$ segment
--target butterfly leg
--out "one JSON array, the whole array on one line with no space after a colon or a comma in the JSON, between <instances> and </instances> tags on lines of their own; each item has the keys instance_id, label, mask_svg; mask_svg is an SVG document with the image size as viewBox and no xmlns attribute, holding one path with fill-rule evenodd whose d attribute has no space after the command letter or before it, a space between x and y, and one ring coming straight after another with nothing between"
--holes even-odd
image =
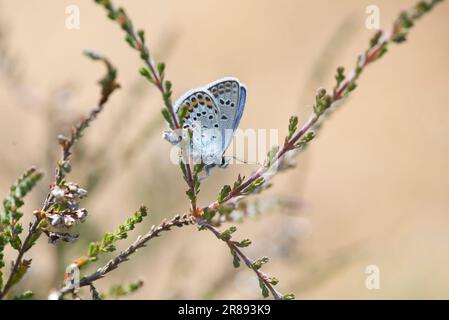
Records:
<instances>
[{"instance_id":1,"label":"butterfly leg","mask_svg":"<svg viewBox=\"0 0 449 320\"><path fill-rule=\"evenodd\" d=\"M224 155L221 160L221 163L217 166L220 168L227 168L230 163L231 158L226 158Z\"/></svg>"},{"instance_id":2,"label":"butterfly leg","mask_svg":"<svg viewBox=\"0 0 449 320\"><path fill-rule=\"evenodd\" d=\"M202 181L209 177L211 174L211 170L217 166L214 164L210 164L212 165L206 165L204 168L205 175L199 178L200 181Z\"/></svg>"}]
</instances>

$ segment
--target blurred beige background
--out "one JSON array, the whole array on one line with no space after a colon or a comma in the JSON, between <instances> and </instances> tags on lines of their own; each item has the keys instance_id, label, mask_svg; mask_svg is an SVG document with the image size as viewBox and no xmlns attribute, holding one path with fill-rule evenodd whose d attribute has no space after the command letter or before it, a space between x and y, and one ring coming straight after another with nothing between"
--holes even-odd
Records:
<instances>
[{"instance_id":1,"label":"blurred beige background","mask_svg":"<svg viewBox=\"0 0 449 320\"><path fill-rule=\"evenodd\" d=\"M390 47L387 55L366 70L359 82L359 86L345 106L331 118L320 135L299 159L297 168L276 177L273 188L259 198L262 203L288 199L301 203L301 207L285 209L273 206L241 225L236 236L254 240L248 252L251 257L266 255L272 258L264 271L281 279L278 287L281 292L294 292L299 299L376 299L449 298L449 139L449 4L447 0L419 22L403 45ZM21 288L32 288L42 299L61 282L63 266L86 251L87 241L98 239L102 232L112 230L141 204L149 205L151 215L138 230L118 246L123 249L134 237L162 219L187 210L188 206L178 168L168 162L169 145L159 137L165 127L160 119L161 100L159 94L137 74L141 64L136 53L128 47L118 26L106 19L103 9L86 0L60 1L23 1L1 0L0 7L1 46L12 60L2 60L3 71L0 77L0 193L5 195L10 184L30 165L37 165L48 173L39 190L29 197L24 211L28 220L44 198L58 152L56 134L68 130L70 124L94 105L98 95L97 81L103 73L103 66L91 62L80 54L83 48L94 48L107 55L119 69L118 79L124 88L113 96L105 111L89 130L73 157L72 180L93 188L85 204L91 215L80 231L84 240L74 245L49 246L43 237L32 253L33 265ZM358 54L365 49L372 32L365 28L366 7L373 3L380 7L382 28L389 28L400 10L411 6L415 1L292 1L205 1L130 1L116 1L125 5L137 28L144 28L155 59L167 62L167 77L174 82L174 98L190 89L227 75L237 76L248 88L247 106L241 124L242 128L278 128L284 135L290 114L298 114L303 121L310 112L316 87L333 85L334 70L339 64L351 69ZM253 274L246 268L234 270L228 248L209 233L190 227L164 234L97 285L100 290L107 290L112 284L132 282L142 276L146 286L130 297L138 299L173 298L260 298L260 292ZM200 197L201 205L212 201L224 183L231 183L239 172L249 174L254 166L236 165L222 171L217 171L204 183ZM66 5L80 6L81 30L69 30L65 27ZM368 290L365 286L365 267L376 264L380 269L380 290Z\"/></svg>"}]
</instances>

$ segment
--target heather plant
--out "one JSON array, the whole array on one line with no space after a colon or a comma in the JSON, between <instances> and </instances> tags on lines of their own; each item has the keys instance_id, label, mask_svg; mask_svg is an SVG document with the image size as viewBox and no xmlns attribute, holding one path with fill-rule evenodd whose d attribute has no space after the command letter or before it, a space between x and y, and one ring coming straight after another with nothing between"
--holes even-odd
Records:
<instances>
[{"instance_id":1,"label":"heather plant","mask_svg":"<svg viewBox=\"0 0 449 320\"><path fill-rule=\"evenodd\" d=\"M107 292L99 292L94 283L103 278L129 260L140 249L148 245L151 240L177 228L192 226L201 231L210 232L217 240L217 244L229 247L232 263L235 268L245 266L257 276L262 296L280 300L295 299L294 293L282 293L275 287L280 281L262 270L269 261L268 257L251 258L246 252L246 248L252 244L252 239L235 239L236 222L242 223L248 217L244 215L236 219L234 213L248 208L247 197L261 193L274 183L273 178L278 174L294 167L294 158L304 151L317 135L330 115L337 110L358 86L360 77L367 66L379 60L387 51L391 45L404 42L415 22L442 0L421 1L409 10L401 12L389 32L378 30L370 40L367 49L359 55L353 68L348 72L341 66L336 69L334 86L330 89L319 88L314 95L314 101L310 116L301 127L299 118L293 115L287 123L288 133L282 144L271 149L268 153L264 162L248 178L239 174L234 183L222 187L215 201L205 206L198 205L205 167L202 163L179 160L179 174L186 184L186 201L190 209L154 225L145 234L135 237L133 232L137 225L143 223L151 211L143 205L114 230L106 233L99 240L91 242L84 253L74 260L61 277L62 283L59 290L50 297L61 299L71 297L75 299L83 298L81 288L89 287L91 299L119 298L137 290L145 284L141 280L128 284L117 284ZM104 109L112 94L120 88L117 78L117 69L106 57L93 51L85 51L86 56L105 65L107 74L99 81L100 93L96 107L76 124L67 135L59 135L60 156L56 163L55 175L41 208L33 212L34 218L22 238L23 228L20 221L23 215L19 210L24 202L24 197L32 190L42 177L42 173L34 168L27 170L10 189L3 202L0 218L0 299L27 299L32 297L32 291L17 293L13 289L32 266L32 261L25 256L44 235L52 246L62 242L73 242L83 235L73 231L76 225L88 222L88 211L81 203L90 190L70 181L71 157L75 145ZM125 36L125 40L143 62L139 72L160 94L164 106L160 113L171 132L181 129L185 109L181 108L176 113L173 104L172 84L167 78L164 63L155 61L147 42L144 30L136 30L130 17L124 8L116 7L111 0L95 0L106 12L108 18L119 25ZM4 250L8 246L15 250L16 255L9 272L5 272ZM92 273L83 273L87 265L98 264L100 256L116 254ZM117 253L117 246L129 237L135 238L132 243Z\"/></svg>"}]
</instances>

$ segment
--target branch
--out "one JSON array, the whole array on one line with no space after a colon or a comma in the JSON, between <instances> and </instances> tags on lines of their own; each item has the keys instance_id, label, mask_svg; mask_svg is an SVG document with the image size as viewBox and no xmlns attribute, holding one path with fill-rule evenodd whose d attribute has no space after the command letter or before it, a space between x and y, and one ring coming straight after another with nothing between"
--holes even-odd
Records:
<instances>
[{"instance_id":1,"label":"branch","mask_svg":"<svg viewBox=\"0 0 449 320\"><path fill-rule=\"evenodd\" d=\"M90 290L92 295L92 300L102 300L102 298L101 298L99 293L95 286L92 283L88 286L90 286Z\"/></svg>"},{"instance_id":2,"label":"branch","mask_svg":"<svg viewBox=\"0 0 449 320\"><path fill-rule=\"evenodd\" d=\"M71 154L71 150L73 146L82 136L85 129L90 126L93 121L97 118L98 114L102 111L110 96L116 89L120 88L120 86L116 81L117 70L113 67L107 58L95 52L86 50L85 49L84 54L93 60L97 60L103 62L107 69L107 74L98 82L101 86L101 95L96 108L93 109L86 118L82 118L78 124L73 127L69 138L60 135L58 138L62 151L61 159L58 161L57 166L55 180L55 184L59 185L65 177L65 174L70 172L70 165L69 163Z\"/></svg>"},{"instance_id":3,"label":"branch","mask_svg":"<svg viewBox=\"0 0 449 320\"><path fill-rule=\"evenodd\" d=\"M405 40L410 28L414 25L414 22L443 0L433 0L429 2L421 1L408 11L403 11L395 21L391 32L378 31L371 40L369 48L358 57L355 68L350 72L348 78L344 74L344 67L338 67L336 75L336 84L331 95L322 88L318 89L315 98L315 103L313 112L301 129L297 130L298 118L293 116L290 120L289 133L282 147L272 150L268 155L266 162L246 180L239 176L233 188L225 186L225 194L221 194L218 200L199 210L203 214L207 209L216 210L225 205L234 203L254 192L263 190L269 180L279 172L292 167L290 160L301 152L316 135L317 131L321 128L323 120L339 107L341 103L357 86L356 82L367 66L381 58L387 52L387 48L390 43L401 43Z\"/></svg>"},{"instance_id":4,"label":"branch","mask_svg":"<svg viewBox=\"0 0 449 320\"><path fill-rule=\"evenodd\" d=\"M306 148L308 144L315 136L317 131L321 128L322 120L338 107L338 104L356 88L358 78L368 65L382 57L391 42L400 43L405 40L409 29L413 26L413 22L429 11L442 0L431 0L430 2L422 1L410 10L402 12L394 24L391 33L385 33L379 30L371 40L369 48L359 56L355 67L347 77L342 67L337 68L336 83L331 94L322 88L317 91L313 111L302 128L298 130L298 117L291 117L289 125L289 133L282 146L270 151L264 164L247 179L239 176L233 187L227 186L223 187L217 200L205 207L198 209L196 203L200 185L198 174L205 166L199 165L193 167L188 163L180 163L184 178L189 186L187 193L191 204L191 213L195 218L195 222L202 228L207 229L219 238L227 243L237 263L242 259L248 267L255 271L259 279L264 297L269 290L275 299L294 298L292 294L284 296L274 289L273 285L277 283L276 279L270 278L259 270L261 265L267 262L266 258L253 261L243 253L239 247L249 245L236 242L231 240L231 234L236 230L232 228L222 232L207 222L215 213L225 206L234 204L242 198L265 189L269 184L270 179L279 172L291 167L290 159ZM122 8L115 9L109 0L94 0L106 8L109 17L119 23L126 34L126 41L135 49L139 51L143 60L148 68L141 69L141 74L158 87L164 100L165 108L163 112L164 117L172 130L180 127L171 102L171 83L163 80L165 64L158 64L156 68L146 46L143 31L135 33L131 21ZM108 272L116 268L118 264L126 260L129 255L135 251L133 246L91 275L81 280L81 286L85 286L102 277ZM150 231L145 242L152 238ZM134 245L139 244L140 237ZM61 291L62 297L66 291Z\"/></svg>"},{"instance_id":5,"label":"branch","mask_svg":"<svg viewBox=\"0 0 449 320\"><path fill-rule=\"evenodd\" d=\"M165 63L158 63L155 65L154 59L151 54L149 49L146 45L144 31L140 30L136 32L132 22L125 11L122 7L116 8L110 0L95 0L96 3L102 6L106 9L108 18L118 23L126 35L125 39L129 45L140 53L140 57L146 66L147 67L140 70L141 75L145 77L150 82L155 85L161 94L166 108L162 112L166 120L170 125L172 129L180 128L178 119L174 111L171 98L172 90L171 91L172 86L171 82L164 79Z\"/></svg>"},{"instance_id":6,"label":"branch","mask_svg":"<svg viewBox=\"0 0 449 320\"><path fill-rule=\"evenodd\" d=\"M101 95L97 107L91 111L87 118L81 120L77 125L73 127L69 138L62 136L58 137L59 143L61 147L61 158L58 160L55 175L55 180L50 191L47 196L41 209L35 211L35 221L31 223L26 237L12 266L11 272L3 290L0 294L0 299L4 298L14 284L14 279L18 273L22 270L25 262L31 263L31 260L23 260L24 255L35 243L43 231L49 236L49 240L54 242L58 240L72 241L77 238L67 234L60 234L49 231L45 227L47 226L49 217L46 213L62 199L68 196L74 196L74 192L79 192L84 193L85 191L75 186L76 190L71 190L61 193L59 186L63 186L64 178L66 173L70 172L70 159L72 147L81 137L84 131L98 115L103 109L110 96L116 89L120 87L115 81L116 77L116 70L105 57L93 52L86 52L86 55L92 59L101 61L107 66L107 73L105 77L99 81L101 88ZM73 214L82 221L85 211L81 209L77 210ZM80 193L79 198L83 197Z\"/></svg>"},{"instance_id":7,"label":"branch","mask_svg":"<svg viewBox=\"0 0 449 320\"><path fill-rule=\"evenodd\" d=\"M274 287L279 281L275 278L269 276L260 270L262 265L268 262L268 258L264 257L255 261L248 257L240 248L245 247L252 243L247 239L241 242L238 242L231 240L231 234L237 229L233 228L229 229L223 232L206 221L196 218L196 223L212 232L216 237L226 243L234 257L234 266L239 268L239 259L243 260L246 266L250 269L254 271L259 280L264 298L268 296L268 289L275 300L289 300L294 299L294 294L288 294L284 295L275 289Z\"/></svg>"},{"instance_id":8,"label":"branch","mask_svg":"<svg viewBox=\"0 0 449 320\"><path fill-rule=\"evenodd\" d=\"M142 236L139 236L136 241L114 258L91 274L80 279L79 287L87 286L104 277L110 272L116 269L121 263L128 261L129 257L137 251L137 250L146 246L147 242L154 238L159 237L162 232L170 231L172 227L181 227L194 224L195 223L190 215L185 214L181 216L177 215L169 220L164 220L157 226L153 225L148 233ZM62 299L65 294L75 291L73 286L68 286L61 289L58 293L59 298Z\"/></svg>"},{"instance_id":9,"label":"branch","mask_svg":"<svg viewBox=\"0 0 449 320\"><path fill-rule=\"evenodd\" d=\"M135 229L136 225L142 222L144 218L148 215L148 211L145 206L141 206L133 215L132 217L127 218L125 222L119 225L115 231L111 233L109 232L105 233L101 241L93 242L89 244L87 255L81 257L75 260L71 265L76 267L80 269L86 266L91 262L97 261L101 254L114 252L116 249L116 242L128 238L128 233ZM64 274L65 278L69 277L69 274Z\"/></svg>"},{"instance_id":10,"label":"branch","mask_svg":"<svg viewBox=\"0 0 449 320\"><path fill-rule=\"evenodd\" d=\"M290 119L288 135L285 139L283 146L270 151L264 164L246 180L239 175L233 187L227 186L222 187L218 200L199 210L199 216L209 221L218 212L235 208L235 203L248 195L263 191L268 185L272 177L281 171L291 168L291 158L306 148L309 142L316 136L316 132L321 128L323 116L327 116L338 107L339 102L348 96L357 86L356 82L363 71L367 66L382 57L386 53L388 44L392 42L400 43L405 40L409 29L413 26L413 22L429 11L442 0L433 0L429 2L421 1L410 10L402 12L393 25L392 31L386 34L379 30L371 40L369 48L359 56L355 67L347 78L342 67L337 68L336 84L331 95L327 93L325 89L321 88L317 90L313 112L300 130L297 129L298 118L294 116ZM266 275L255 269L252 260L245 256L243 252L237 247L235 242L223 237L223 233L202 219L196 218L197 223L212 232L220 239L227 243L235 260L237 255L243 260L247 266L255 271L260 281L263 293L263 285L267 288L276 300L283 296L272 287ZM227 230L229 236L236 228ZM286 298L295 298L292 294Z\"/></svg>"},{"instance_id":11,"label":"branch","mask_svg":"<svg viewBox=\"0 0 449 320\"><path fill-rule=\"evenodd\" d=\"M164 102L165 107L162 111L162 115L171 129L181 129L180 122L174 110L171 97L172 93L172 82L165 80L165 63L155 63L148 47L145 42L145 35L143 29L135 32L133 24L123 7L116 8L111 0L95 0L96 3L104 7L107 12L108 17L119 24L125 33L125 40L131 47L140 53L140 56L147 68L140 69L140 74L157 87L161 94ZM195 173L189 163L185 164L184 176L189 188L187 192L191 203L191 213L197 216L198 212L196 202L196 195L199 189L199 184L198 179L195 179Z\"/></svg>"},{"instance_id":12,"label":"branch","mask_svg":"<svg viewBox=\"0 0 449 320\"><path fill-rule=\"evenodd\" d=\"M42 178L43 174L34 167L32 167L22 174L16 182L10 189L6 197L2 202L3 206L0 210L0 297L3 287L3 274L1 269L5 266L4 257L4 250L8 243L15 250L20 251L22 244L20 237L23 229L20 220L24 214L19 210L24 204L24 197L34 188L38 181ZM14 282L18 282L27 270L28 263L24 263L22 266L22 272L16 274L14 278Z\"/></svg>"}]
</instances>

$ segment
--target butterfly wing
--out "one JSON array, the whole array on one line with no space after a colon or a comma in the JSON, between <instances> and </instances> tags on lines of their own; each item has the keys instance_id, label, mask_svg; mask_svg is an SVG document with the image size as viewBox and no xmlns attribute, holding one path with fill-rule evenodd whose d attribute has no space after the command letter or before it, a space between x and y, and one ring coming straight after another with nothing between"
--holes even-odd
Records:
<instances>
[{"instance_id":1,"label":"butterfly wing","mask_svg":"<svg viewBox=\"0 0 449 320\"><path fill-rule=\"evenodd\" d=\"M221 134L223 138L222 153L227 149L232 140L234 133L238 126L244 110L246 99L246 88L240 84L239 80L236 78L227 77L216 81L208 85L207 88L211 93L219 109L220 120L220 128L223 130Z\"/></svg>"},{"instance_id":2,"label":"butterfly wing","mask_svg":"<svg viewBox=\"0 0 449 320\"><path fill-rule=\"evenodd\" d=\"M183 121L183 130L185 134L190 128L193 133L191 144L191 150L193 159L196 163L201 161L207 165L221 162L222 152L222 141L220 129L220 111L210 93L205 89L197 89L189 91L185 94L175 103L174 107L175 113L182 107L186 108L187 112Z\"/></svg>"}]
</instances>

